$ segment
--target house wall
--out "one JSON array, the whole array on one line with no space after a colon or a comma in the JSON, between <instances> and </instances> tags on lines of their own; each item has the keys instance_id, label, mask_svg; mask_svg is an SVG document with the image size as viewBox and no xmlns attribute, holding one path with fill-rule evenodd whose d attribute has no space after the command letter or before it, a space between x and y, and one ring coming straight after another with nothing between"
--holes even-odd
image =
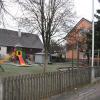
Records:
<instances>
[{"instance_id":1,"label":"house wall","mask_svg":"<svg viewBox=\"0 0 100 100\"><path fill-rule=\"evenodd\" d=\"M78 59L77 58L77 51L76 50L72 51L73 50L68 50L66 53L66 58L69 60L71 60L72 58L73 55L73 59Z\"/></svg>"},{"instance_id":2,"label":"house wall","mask_svg":"<svg viewBox=\"0 0 100 100\"><path fill-rule=\"evenodd\" d=\"M76 59L77 59L77 50L74 50L73 54L73 58L72 56L72 52L73 46L77 46L78 40L81 44L82 45L86 44L85 40L86 42L86 37L80 34L80 30L82 29L86 29L91 30L92 26L92 24L86 20L82 19L79 23L78 21L78 25L77 23L76 25L70 32L66 38L67 46L68 47L66 53L66 58L69 59L73 59L71 58ZM84 55L84 53L80 52L79 53L79 58L82 59ZM81 49L84 51L86 48L86 47Z\"/></svg>"},{"instance_id":3,"label":"house wall","mask_svg":"<svg viewBox=\"0 0 100 100\"><path fill-rule=\"evenodd\" d=\"M0 55L6 55L7 53L7 47L0 46Z\"/></svg>"},{"instance_id":4,"label":"house wall","mask_svg":"<svg viewBox=\"0 0 100 100\"><path fill-rule=\"evenodd\" d=\"M67 60L72 60L73 57L73 60L77 60L78 57L76 56L78 56L77 51L78 50L71 51L73 50L69 50L66 52L66 56ZM79 60L81 60L85 58L87 57L84 57L84 52L79 52Z\"/></svg>"},{"instance_id":5,"label":"house wall","mask_svg":"<svg viewBox=\"0 0 100 100\"><path fill-rule=\"evenodd\" d=\"M76 44L77 40L81 40L79 41L83 40L84 39L83 35L80 34L80 30L83 29L91 30L92 26L91 23L87 22L89 21L84 20L80 22L78 26L77 24L76 27L74 27L73 31L69 33L69 34L66 38L67 43L70 44ZM84 41L82 41L82 42L83 42Z\"/></svg>"}]
</instances>

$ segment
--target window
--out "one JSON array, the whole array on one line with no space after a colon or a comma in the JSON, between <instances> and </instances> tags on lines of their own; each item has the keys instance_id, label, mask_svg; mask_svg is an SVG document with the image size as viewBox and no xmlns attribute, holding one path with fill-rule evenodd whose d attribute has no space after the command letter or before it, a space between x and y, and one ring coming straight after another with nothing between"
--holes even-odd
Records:
<instances>
[{"instance_id":1,"label":"window","mask_svg":"<svg viewBox=\"0 0 100 100\"><path fill-rule=\"evenodd\" d=\"M1 51L1 46L0 49Z\"/></svg>"}]
</instances>

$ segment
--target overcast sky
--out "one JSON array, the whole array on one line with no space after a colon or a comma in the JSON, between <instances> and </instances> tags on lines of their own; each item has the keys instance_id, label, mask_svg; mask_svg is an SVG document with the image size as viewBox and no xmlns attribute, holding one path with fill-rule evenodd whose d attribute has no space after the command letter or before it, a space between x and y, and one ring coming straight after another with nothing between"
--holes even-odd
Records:
<instances>
[{"instance_id":1,"label":"overcast sky","mask_svg":"<svg viewBox=\"0 0 100 100\"><path fill-rule=\"evenodd\" d=\"M80 19L84 17L85 18L91 21L92 21L92 0L74 0L74 6L75 4L74 8L73 8L76 13L76 15L78 19L76 22L80 20ZM14 16L18 16L17 15L19 16L20 15L21 17L20 13L21 15L20 10L18 6L16 8L15 5L11 4L13 5L9 5L12 7L9 8L11 12L12 12ZM19 26L16 26L16 25L14 21L11 21L11 19L8 19L7 23L8 21L8 25L10 21L10 23L9 28L12 29L17 29L15 28ZM95 11L96 13L96 9L100 8L100 3L99 5L98 0L94 0L94 5Z\"/></svg>"},{"instance_id":2,"label":"overcast sky","mask_svg":"<svg viewBox=\"0 0 100 100\"><path fill-rule=\"evenodd\" d=\"M84 17L85 18L91 21L92 21L92 0L74 0L75 10L77 14L77 17L80 18ZM96 13L96 9L100 8L100 3L99 5L98 0L94 0L94 9Z\"/></svg>"}]
</instances>

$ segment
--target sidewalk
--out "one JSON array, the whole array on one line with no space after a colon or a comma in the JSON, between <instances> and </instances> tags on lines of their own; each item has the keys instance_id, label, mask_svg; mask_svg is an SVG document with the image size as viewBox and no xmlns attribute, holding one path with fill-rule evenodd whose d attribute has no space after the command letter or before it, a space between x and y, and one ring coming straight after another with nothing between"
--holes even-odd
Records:
<instances>
[{"instance_id":1,"label":"sidewalk","mask_svg":"<svg viewBox=\"0 0 100 100\"><path fill-rule=\"evenodd\" d=\"M90 84L90 85L85 87L73 92L68 93L64 93L60 95L56 96L53 96L49 99L47 100L100 100L100 82L98 82L94 84Z\"/></svg>"}]
</instances>

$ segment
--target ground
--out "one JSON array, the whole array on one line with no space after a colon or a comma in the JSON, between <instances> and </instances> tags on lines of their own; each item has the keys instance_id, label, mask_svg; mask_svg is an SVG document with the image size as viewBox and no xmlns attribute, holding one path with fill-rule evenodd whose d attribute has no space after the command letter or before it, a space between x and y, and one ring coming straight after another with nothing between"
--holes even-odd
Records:
<instances>
[{"instance_id":1,"label":"ground","mask_svg":"<svg viewBox=\"0 0 100 100\"><path fill-rule=\"evenodd\" d=\"M80 90L69 92L68 94L68 92L55 96L50 97L48 100L100 100L100 78L98 83L97 81L94 85L94 82L93 84L89 84L89 85L79 89Z\"/></svg>"},{"instance_id":2,"label":"ground","mask_svg":"<svg viewBox=\"0 0 100 100\"><path fill-rule=\"evenodd\" d=\"M43 71L43 65L38 64L34 64L30 67L20 67L10 64L3 64L2 67L4 70L4 72L2 72L1 68L0 71L0 76L7 76L14 75L25 74L34 73L32 74L38 73L42 73ZM55 63L53 64L49 64L47 68L47 72L49 72L58 71L56 70L60 67L71 67L71 64L69 63Z\"/></svg>"}]
</instances>

